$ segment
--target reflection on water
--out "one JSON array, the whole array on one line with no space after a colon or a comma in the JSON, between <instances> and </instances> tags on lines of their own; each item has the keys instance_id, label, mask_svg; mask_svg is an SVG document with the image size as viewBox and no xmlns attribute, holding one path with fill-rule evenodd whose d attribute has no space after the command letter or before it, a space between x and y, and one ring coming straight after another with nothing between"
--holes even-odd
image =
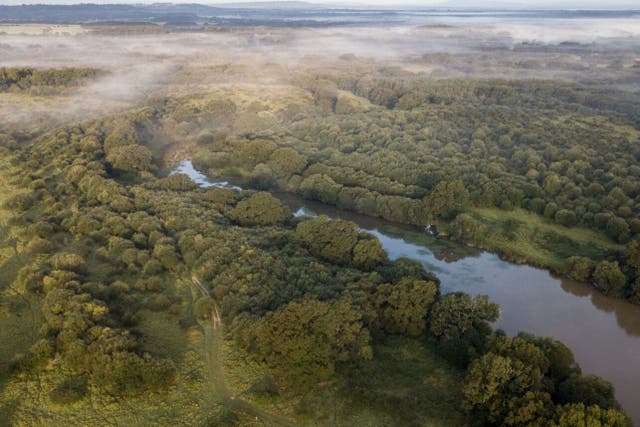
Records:
<instances>
[{"instance_id":1,"label":"reflection on water","mask_svg":"<svg viewBox=\"0 0 640 427\"><path fill-rule=\"evenodd\" d=\"M348 212L318 203L306 201L292 195L276 194L299 217L312 217L322 214L351 221L378 238L391 259L406 257L418 260L429 270L437 274L440 279L443 292L463 291L473 295L486 294L501 307L500 317L494 325L512 336L522 330L543 336L551 336L562 341L572 349L584 372L601 375L615 385L618 399L636 424L640 424L640 385L640 307L621 300L607 297L588 286L571 280L554 278L548 271L503 261L497 255L473 249L429 236L415 228L399 226L385 221Z\"/></svg>"},{"instance_id":2,"label":"reflection on water","mask_svg":"<svg viewBox=\"0 0 640 427\"><path fill-rule=\"evenodd\" d=\"M181 173L187 175L199 186L204 188L213 187L240 191L241 187L233 185L226 181L219 181L211 180L206 176L195 169L191 161L187 160L182 160L179 165L172 170L170 174Z\"/></svg>"}]
</instances>

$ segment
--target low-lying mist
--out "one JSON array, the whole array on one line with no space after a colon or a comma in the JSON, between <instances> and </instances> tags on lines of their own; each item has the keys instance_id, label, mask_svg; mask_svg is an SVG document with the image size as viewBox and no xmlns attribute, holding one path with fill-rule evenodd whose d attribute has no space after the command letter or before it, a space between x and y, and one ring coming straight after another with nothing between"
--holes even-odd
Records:
<instances>
[{"instance_id":1,"label":"low-lying mist","mask_svg":"<svg viewBox=\"0 0 640 427\"><path fill-rule=\"evenodd\" d=\"M437 78L505 78L554 79L578 82L597 82L633 91L640 91L640 26L637 19L557 19L544 22L490 18L466 20L449 16L442 19L443 23L415 26L308 29L241 29L216 32L177 32L138 34L133 30L119 36L116 29L106 34L89 32L72 35L23 35L14 33L0 35L0 66L50 68L73 67L92 67L107 71L105 75L82 86L55 96L28 96L18 93L0 93L0 110L3 125L29 125L64 122L98 115L132 106L152 96L195 93L213 85L248 84L286 84L301 74L311 75L340 72L359 73L375 72L390 66L410 76Z\"/></svg>"}]
</instances>

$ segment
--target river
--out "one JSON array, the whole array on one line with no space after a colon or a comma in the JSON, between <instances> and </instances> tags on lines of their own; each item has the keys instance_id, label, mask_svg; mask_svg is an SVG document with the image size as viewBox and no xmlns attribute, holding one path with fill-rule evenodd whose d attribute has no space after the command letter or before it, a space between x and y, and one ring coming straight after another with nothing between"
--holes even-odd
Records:
<instances>
[{"instance_id":1,"label":"river","mask_svg":"<svg viewBox=\"0 0 640 427\"><path fill-rule=\"evenodd\" d=\"M504 261L492 253L471 249L455 243L430 237L415 228L398 225L387 221L356 214L287 194L275 194L298 216L313 216L319 214L352 221L379 239L391 259L406 257L420 261L428 271L434 272L440 278L442 293L462 291L472 295L484 294L500 305L500 316L494 326L513 336L522 330L542 336L551 336L565 343L573 352L584 373L597 374L611 382L616 387L616 396L627 413L640 427L640 321L640 307L621 300L604 296L588 285L555 277L546 270ZM183 161L174 171L188 174L200 186L215 186L239 189L227 182L214 182L195 170L189 161Z\"/></svg>"}]
</instances>

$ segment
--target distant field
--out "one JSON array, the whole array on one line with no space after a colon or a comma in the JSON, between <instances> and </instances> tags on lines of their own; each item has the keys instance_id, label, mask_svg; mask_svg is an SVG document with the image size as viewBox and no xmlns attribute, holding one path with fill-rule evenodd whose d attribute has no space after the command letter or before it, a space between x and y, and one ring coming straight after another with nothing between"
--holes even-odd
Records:
<instances>
[{"instance_id":1,"label":"distant field","mask_svg":"<svg viewBox=\"0 0 640 427\"><path fill-rule=\"evenodd\" d=\"M74 35L89 32L88 30L79 25L61 25L39 24L24 24L8 25L0 25L0 34L17 35Z\"/></svg>"}]
</instances>

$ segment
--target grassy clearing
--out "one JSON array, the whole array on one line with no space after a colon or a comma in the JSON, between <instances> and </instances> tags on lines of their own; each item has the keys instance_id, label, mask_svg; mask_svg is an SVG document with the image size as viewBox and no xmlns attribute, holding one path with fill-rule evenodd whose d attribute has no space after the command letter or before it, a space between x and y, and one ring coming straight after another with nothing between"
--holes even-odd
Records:
<instances>
[{"instance_id":1,"label":"grassy clearing","mask_svg":"<svg viewBox=\"0 0 640 427\"><path fill-rule=\"evenodd\" d=\"M188 340L184 330L180 326L175 315L163 312L156 312L145 310L140 313L141 319L136 329L143 333L140 340L143 350L163 358L171 358L176 363L180 363L182 354L188 344Z\"/></svg>"},{"instance_id":2,"label":"grassy clearing","mask_svg":"<svg viewBox=\"0 0 640 427\"><path fill-rule=\"evenodd\" d=\"M375 356L372 361L354 367L343 369L338 375L338 383L339 401L346 402L337 425L380 426L455 426L464 424L464 415L460 407L462 372L452 367L448 362L437 355L432 348L416 340L400 337L390 337L383 343L374 348ZM331 425L330 418L325 425Z\"/></svg>"},{"instance_id":3,"label":"grassy clearing","mask_svg":"<svg viewBox=\"0 0 640 427\"><path fill-rule=\"evenodd\" d=\"M588 229L575 227L569 228L549 222L540 216L519 209L511 211L486 208L472 208L471 213L487 225L488 234L484 241L484 245L487 249L494 250L516 261L524 262L558 271L566 257L576 255L599 259L623 250L623 245L617 244L601 233Z\"/></svg>"},{"instance_id":4,"label":"grassy clearing","mask_svg":"<svg viewBox=\"0 0 640 427\"><path fill-rule=\"evenodd\" d=\"M374 347L374 360L352 366L340 367L333 382L320 384L305 396L292 398L275 395L268 379L268 371L263 367L242 358L228 346L226 350L226 373L233 390L246 390L240 396L269 412L280 414L304 426L390 426L406 427L417 426L451 426L464 425L464 415L460 407L461 397L460 390L463 374L435 353L433 349L416 340L400 337L389 337L386 341Z\"/></svg>"}]
</instances>

